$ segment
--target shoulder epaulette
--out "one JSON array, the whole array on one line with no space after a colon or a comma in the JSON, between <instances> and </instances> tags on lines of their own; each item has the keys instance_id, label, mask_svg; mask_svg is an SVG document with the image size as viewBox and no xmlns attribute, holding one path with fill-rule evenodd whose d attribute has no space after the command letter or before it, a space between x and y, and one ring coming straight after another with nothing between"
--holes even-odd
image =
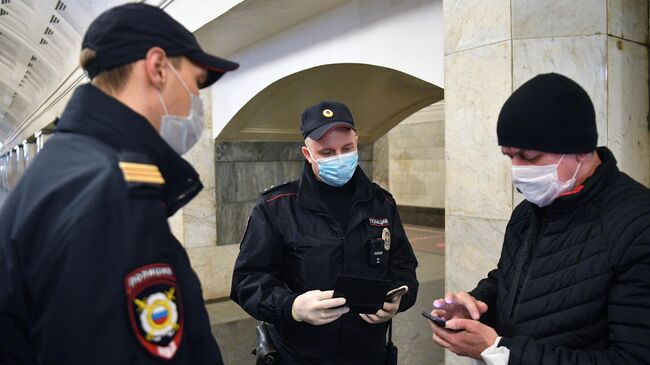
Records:
<instances>
[{"instance_id":1,"label":"shoulder epaulette","mask_svg":"<svg viewBox=\"0 0 650 365\"><path fill-rule=\"evenodd\" d=\"M119 167L121 170L125 181L129 184L145 184L162 186L166 183L157 165L148 163L148 160L136 154L128 153L130 154L124 154L120 156Z\"/></svg>"},{"instance_id":2,"label":"shoulder epaulette","mask_svg":"<svg viewBox=\"0 0 650 365\"><path fill-rule=\"evenodd\" d=\"M292 182L288 181L285 181L284 183L276 185L272 185L269 187L263 190L260 195L265 195L270 193L278 189L286 186L290 184Z\"/></svg>"}]
</instances>

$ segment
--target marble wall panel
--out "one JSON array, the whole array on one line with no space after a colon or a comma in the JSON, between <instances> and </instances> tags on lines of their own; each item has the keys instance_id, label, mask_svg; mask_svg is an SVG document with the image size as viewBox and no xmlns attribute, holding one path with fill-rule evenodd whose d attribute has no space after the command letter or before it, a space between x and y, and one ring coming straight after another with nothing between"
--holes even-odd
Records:
<instances>
[{"instance_id":1,"label":"marble wall panel","mask_svg":"<svg viewBox=\"0 0 650 365\"><path fill-rule=\"evenodd\" d=\"M605 34L607 30L607 15L606 6L607 0L556 0L552 1L526 0L512 0L512 29L513 39L567 36Z\"/></svg>"},{"instance_id":2,"label":"marble wall panel","mask_svg":"<svg viewBox=\"0 0 650 365\"><path fill-rule=\"evenodd\" d=\"M507 220L498 220L452 216L447 213L445 224L446 243L445 252L446 258L445 267L446 271L445 278L445 291L468 291L474 289L478 282L486 276L488 272L496 267L500 254ZM450 352L445 351L445 365L466 365L475 364L465 357L459 357Z\"/></svg>"},{"instance_id":3,"label":"marble wall panel","mask_svg":"<svg viewBox=\"0 0 650 365\"><path fill-rule=\"evenodd\" d=\"M598 145L605 145L608 139L607 114L607 36L603 35L597 36L588 36L544 38L517 40L513 41L513 64L512 68L513 80L513 85L515 89L538 74L553 72L562 74L572 79L582 86L590 96L594 105L599 136Z\"/></svg>"},{"instance_id":4,"label":"marble wall panel","mask_svg":"<svg viewBox=\"0 0 650 365\"><path fill-rule=\"evenodd\" d=\"M379 138L373 145L374 156L373 163L373 169L372 180L381 186L385 189L390 190L389 180L389 147L388 134L386 134Z\"/></svg>"},{"instance_id":5,"label":"marble wall panel","mask_svg":"<svg viewBox=\"0 0 650 365\"><path fill-rule=\"evenodd\" d=\"M511 35L510 8L510 0L443 0L443 10L445 41L445 55L481 46L495 43L510 39Z\"/></svg>"},{"instance_id":6,"label":"marble wall panel","mask_svg":"<svg viewBox=\"0 0 650 365\"><path fill-rule=\"evenodd\" d=\"M478 282L486 276L488 272L496 267L501 251L505 230L508 220L499 220L457 216L447 214L445 223L446 231L446 252L446 291L469 291L475 288Z\"/></svg>"},{"instance_id":7,"label":"marble wall panel","mask_svg":"<svg viewBox=\"0 0 650 365\"><path fill-rule=\"evenodd\" d=\"M205 106L205 114L206 122L205 129L198 142L183 158L189 161L198 173L204 186L203 190L188 204L183 209L183 243L186 248L203 247L216 245L216 214L214 160L214 143L211 136L211 108L207 107L211 104L211 92L209 88L200 94Z\"/></svg>"},{"instance_id":8,"label":"marble wall panel","mask_svg":"<svg viewBox=\"0 0 650 365\"><path fill-rule=\"evenodd\" d=\"M277 142L243 142L239 143L230 142L226 143L217 143L215 152L216 186L215 192L216 200L216 219L217 245L238 244L244 232L248 218L256 200L264 189L288 181L299 179L304 167L304 157L299 153L302 143L289 142L285 143ZM373 145L360 146L359 153L359 164L369 177L373 177Z\"/></svg>"},{"instance_id":9,"label":"marble wall panel","mask_svg":"<svg viewBox=\"0 0 650 365\"><path fill-rule=\"evenodd\" d=\"M457 216L508 219L512 209L512 187L510 181L510 165L508 160L502 156L497 143L496 132L496 124L500 108L512 91L511 64L511 42L503 42L447 56L445 64L446 83L445 114L446 192L445 213Z\"/></svg>"},{"instance_id":10,"label":"marble wall panel","mask_svg":"<svg viewBox=\"0 0 650 365\"><path fill-rule=\"evenodd\" d=\"M208 300L227 297L229 296L232 279L232 274L239 249L239 245L232 245L228 246L214 246L195 248L188 250L188 254L193 268L200 280L202 285L204 299Z\"/></svg>"},{"instance_id":11,"label":"marble wall panel","mask_svg":"<svg viewBox=\"0 0 650 365\"><path fill-rule=\"evenodd\" d=\"M215 149L215 158L217 162L252 161L304 161L301 151L302 142L217 142Z\"/></svg>"},{"instance_id":12,"label":"marble wall panel","mask_svg":"<svg viewBox=\"0 0 650 365\"><path fill-rule=\"evenodd\" d=\"M218 218L217 225L217 239L218 245L226 245L239 244L244 233L251 212L254 206L254 202L233 202L229 203L224 203L219 206L217 213Z\"/></svg>"},{"instance_id":13,"label":"marble wall panel","mask_svg":"<svg viewBox=\"0 0 650 365\"><path fill-rule=\"evenodd\" d=\"M647 134L648 128L649 97L648 90L648 48L643 45L613 37L608 38L608 81L607 85L608 101L608 145L617 159L619 168L636 180L647 186L650 184L650 162L647 152L650 148Z\"/></svg>"},{"instance_id":14,"label":"marble wall panel","mask_svg":"<svg viewBox=\"0 0 650 365\"><path fill-rule=\"evenodd\" d=\"M168 222L170 229L172 233L181 244L184 245L184 222L183 209L179 209L174 215L168 218Z\"/></svg>"},{"instance_id":15,"label":"marble wall panel","mask_svg":"<svg viewBox=\"0 0 650 365\"><path fill-rule=\"evenodd\" d=\"M639 43L647 44L648 40L648 0L608 0L607 8L608 14L608 34L631 41Z\"/></svg>"},{"instance_id":16,"label":"marble wall panel","mask_svg":"<svg viewBox=\"0 0 650 365\"><path fill-rule=\"evenodd\" d=\"M199 247L214 246L216 242L216 215L214 189L215 185L214 170L214 145L211 136L211 90L209 89L199 93L205 106L205 129L196 145L184 155L185 160L189 161L200 176L204 188L195 198L169 220L170 228L174 234L187 249Z\"/></svg>"}]
</instances>

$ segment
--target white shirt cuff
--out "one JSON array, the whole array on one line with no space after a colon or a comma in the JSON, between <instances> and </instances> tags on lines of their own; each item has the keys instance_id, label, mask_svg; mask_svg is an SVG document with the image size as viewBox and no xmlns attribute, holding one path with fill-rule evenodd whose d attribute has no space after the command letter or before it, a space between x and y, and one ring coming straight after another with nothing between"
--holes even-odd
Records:
<instances>
[{"instance_id":1,"label":"white shirt cuff","mask_svg":"<svg viewBox=\"0 0 650 365\"><path fill-rule=\"evenodd\" d=\"M494 343L489 347L482 352L481 355L486 365L507 365L509 358L509 354L510 352L508 348L504 346L498 347L501 337L497 337Z\"/></svg>"}]
</instances>

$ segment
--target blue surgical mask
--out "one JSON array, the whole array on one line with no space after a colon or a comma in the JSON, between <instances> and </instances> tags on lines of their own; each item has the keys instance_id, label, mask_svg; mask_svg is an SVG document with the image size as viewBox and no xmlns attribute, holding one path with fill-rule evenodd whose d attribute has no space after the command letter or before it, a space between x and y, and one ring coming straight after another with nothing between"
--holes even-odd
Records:
<instances>
[{"instance_id":1,"label":"blue surgical mask","mask_svg":"<svg viewBox=\"0 0 650 365\"><path fill-rule=\"evenodd\" d=\"M315 159L308 148L310 156L316 161L319 168L318 178L323 182L334 187L339 187L345 185L353 176L358 164L358 154L356 150L351 152L321 159Z\"/></svg>"}]
</instances>

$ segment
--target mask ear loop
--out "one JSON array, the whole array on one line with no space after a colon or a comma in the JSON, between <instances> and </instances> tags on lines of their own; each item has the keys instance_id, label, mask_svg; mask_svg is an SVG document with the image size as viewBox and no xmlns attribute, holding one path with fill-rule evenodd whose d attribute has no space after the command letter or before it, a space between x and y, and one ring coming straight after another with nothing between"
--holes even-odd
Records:
<instances>
[{"instance_id":1,"label":"mask ear loop","mask_svg":"<svg viewBox=\"0 0 650 365\"><path fill-rule=\"evenodd\" d=\"M579 163L571 179L571 180L575 179L579 170L581 166L581 162L579 162ZM563 154L561 158L558 162L556 166L556 172L558 167L559 168L560 163L561 163L565 156L565 154Z\"/></svg>"},{"instance_id":2,"label":"mask ear loop","mask_svg":"<svg viewBox=\"0 0 650 365\"><path fill-rule=\"evenodd\" d=\"M172 71L176 76L181 83L189 94L192 95L194 94L191 92L186 84L175 68L174 67L168 60L166 61Z\"/></svg>"},{"instance_id":3,"label":"mask ear loop","mask_svg":"<svg viewBox=\"0 0 650 365\"><path fill-rule=\"evenodd\" d=\"M309 155L311 158L313 162L317 162L317 161L313 156L308 146L305 145L306 149L307 148Z\"/></svg>"},{"instance_id":4,"label":"mask ear loop","mask_svg":"<svg viewBox=\"0 0 650 365\"><path fill-rule=\"evenodd\" d=\"M583 162L580 161L572 177L572 179L575 179L579 170L581 166L581 163Z\"/></svg>"},{"instance_id":5,"label":"mask ear loop","mask_svg":"<svg viewBox=\"0 0 650 365\"><path fill-rule=\"evenodd\" d=\"M169 114L164 101L161 94L160 90L157 90L158 96L164 111L165 115L169 115Z\"/></svg>"}]
</instances>

